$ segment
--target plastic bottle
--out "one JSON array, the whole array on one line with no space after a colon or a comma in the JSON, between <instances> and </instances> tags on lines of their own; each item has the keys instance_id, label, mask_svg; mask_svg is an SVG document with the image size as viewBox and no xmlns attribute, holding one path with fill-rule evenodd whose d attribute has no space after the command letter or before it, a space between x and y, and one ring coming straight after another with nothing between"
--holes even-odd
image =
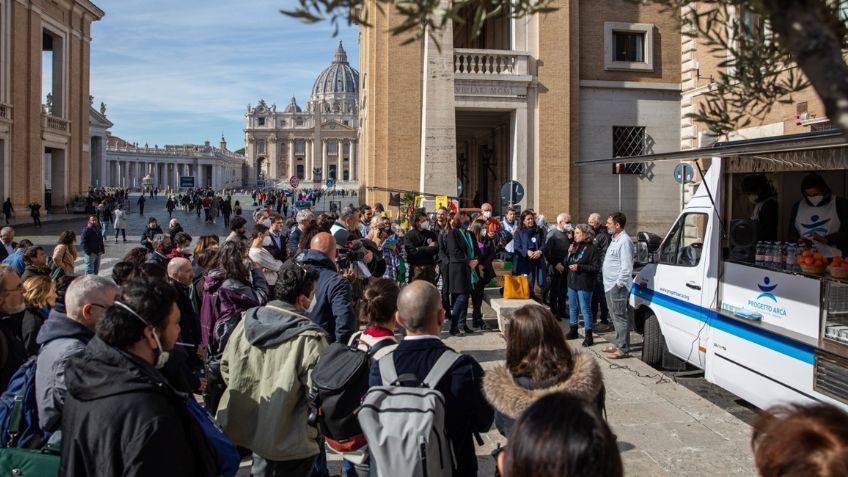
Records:
<instances>
[{"instance_id":1,"label":"plastic bottle","mask_svg":"<svg viewBox=\"0 0 848 477\"><path fill-rule=\"evenodd\" d=\"M755 266L762 267L764 262L764 259L763 255L764 251L764 245L763 241L758 241L755 248Z\"/></svg>"},{"instance_id":2,"label":"plastic bottle","mask_svg":"<svg viewBox=\"0 0 848 477\"><path fill-rule=\"evenodd\" d=\"M771 269L773 265L772 261L773 259L773 248L774 248L772 243L768 241L764 243L763 264L763 268Z\"/></svg>"},{"instance_id":3,"label":"plastic bottle","mask_svg":"<svg viewBox=\"0 0 848 477\"><path fill-rule=\"evenodd\" d=\"M776 241L774 244L773 269L777 271L783 271L785 257L784 256L784 251L782 242Z\"/></svg>"},{"instance_id":4,"label":"plastic bottle","mask_svg":"<svg viewBox=\"0 0 848 477\"><path fill-rule=\"evenodd\" d=\"M797 247L793 244L788 244L786 248L784 270L790 273L794 273L798 262Z\"/></svg>"}]
</instances>

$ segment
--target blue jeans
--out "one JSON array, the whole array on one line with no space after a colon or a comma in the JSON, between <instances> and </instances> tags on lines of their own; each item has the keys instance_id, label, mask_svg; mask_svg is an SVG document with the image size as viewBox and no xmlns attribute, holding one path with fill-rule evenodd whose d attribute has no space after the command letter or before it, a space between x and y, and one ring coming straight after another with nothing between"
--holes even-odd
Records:
<instances>
[{"instance_id":1,"label":"blue jeans","mask_svg":"<svg viewBox=\"0 0 848 477\"><path fill-rule=\"evenodd\" d=\"M458 330L465 326L466 324L467 311L469 295L467 294L451 294L453 305L451 313L451 330Z\"/></svg>"},{"instance_id":2,"label":"blue jeans","mask_svg":"<svg viewBox=\"0 0 848 477\"><path fill-rule=\"evenodd\" d=\"M586 330L592 331L592 314L591 310L592 298L592 291L580 290L568 288L569 321L571 326L578 327L578 307L584 318L584 326Z\"/></svg>"},{"instance_id":3,"label":"blue jeans","mask_svg":"<svg viewBox=\"0 0 848 477\"><path fill-rule=\"evenodd\" d=\"M104 240L106 240L108 235L108 223L107 221L103 221L102 223L101 221L102 236Z\"/></svg>"},{"instance_id":4,"label":"blue jeans","mask_svg":"<svg viewBox=\"0 0 848 477\"><path fill-rule=\"evenodd\" d=\"M86 254L84 255L85 275L96 275L99 273L101 258L101 254Z\"/></svg>"}]
</instances>

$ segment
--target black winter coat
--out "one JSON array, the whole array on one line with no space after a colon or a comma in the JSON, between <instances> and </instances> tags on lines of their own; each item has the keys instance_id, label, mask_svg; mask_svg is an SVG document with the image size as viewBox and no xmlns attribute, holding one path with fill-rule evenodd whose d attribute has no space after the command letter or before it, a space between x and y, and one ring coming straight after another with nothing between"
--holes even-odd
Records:
<instances>
[{"instance_id":1,"label":"black winter coat","mask_svg":"<svg viewBox=\"0 0 848 477\"><path fill-rule=\"evenodd\" d=\"M567 282L569 288L578 290L593 291L600 268L602 258L597 252L594 244L590 242L582 242L577 245L575 250L569 254L566 265L577 264L577 271L572 271L569 267Z\"/></svg>"},{"instance_id":2,"label":"black winter coat","mask_svg":"<svg viewBox=\"0 0 848 477\"><path fill-rule=\"evenodd\" d=\"M437 237L435 233L429 230L419 230L415 228L411 228L403 237L403 243L408 263L415 266L424 266L436 264L436 256L438 252Z\"/></svg>"},{"instance_id":3,"label":"black winter coat","mask_svg":"<svg viewBox=\"0 0 848 477\"><path fill-rule=\"evenodd\" d=\"M187 409L186 396L174 390L157 370L136 356L108 345L97 336L90 341L82 354L69 359L66 365L66 383L68 392L62 418L62 434L61 475L86 477L95 476L213 476L215 466L201 430Z\"/></svg>"},{"instance_id":4,"label":"black winter coat","mask_svg":"<svg viewBox=\"0 0 848 477\"><path fill-rule=\"evenodd\" d=\"M445 234L441 245L447 258L447 267L443 263L442 273L447 272L449 291L453 294L470 294L472 290L471 275L472 270L469 266L469 262L476 257L468 255L468 245L463 234L468 232L454 229Z\"/></svg>"}]
</instances>

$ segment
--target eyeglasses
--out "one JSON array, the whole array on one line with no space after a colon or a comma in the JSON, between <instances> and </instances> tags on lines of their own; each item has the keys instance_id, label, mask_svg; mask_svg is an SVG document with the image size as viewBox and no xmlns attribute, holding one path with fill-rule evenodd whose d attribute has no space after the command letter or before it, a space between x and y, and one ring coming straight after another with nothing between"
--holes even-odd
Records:
<instances>
[{"instance_id":1,"label":"eyeglasses","mask_svg":"<svg viewBox=\"0 0 848 477\"><path fill-rule=\"evenodd\" d=\"M106 305L99 304L95 303L91 303L93 304L89 304L93 307L98 307L104 309L104 310L108 308L108 306Z\"/></svg>"}]
</instances>

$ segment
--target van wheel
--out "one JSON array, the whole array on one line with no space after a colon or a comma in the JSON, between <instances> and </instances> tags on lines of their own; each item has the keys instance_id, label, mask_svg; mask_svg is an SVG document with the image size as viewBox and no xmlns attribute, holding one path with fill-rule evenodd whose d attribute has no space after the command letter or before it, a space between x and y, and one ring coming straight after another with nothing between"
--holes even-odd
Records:
<instances>
[{"instance_id":1,"label":"van wheel","mask_svg":"<svg viewBox=\"0 0 848 477\"><path fill-rule=\"evenodd\" d=\"M650 315L644 323L643 340L643 345L641 355L641 360L645 363L653 367L661 367L663 354L664 342L661 330L656 315Z\"/></svg>"}]
</instances>

